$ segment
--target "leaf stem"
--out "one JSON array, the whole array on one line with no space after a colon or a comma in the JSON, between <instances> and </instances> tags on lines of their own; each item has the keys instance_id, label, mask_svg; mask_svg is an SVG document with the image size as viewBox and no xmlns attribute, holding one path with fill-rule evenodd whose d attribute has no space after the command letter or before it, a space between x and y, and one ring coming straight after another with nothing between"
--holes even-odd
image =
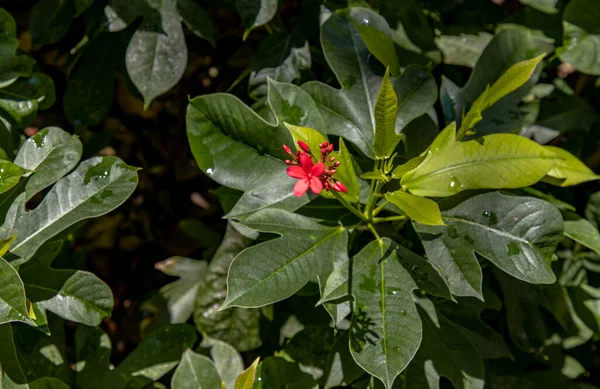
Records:
<instances>
[{"instance_id":1,"label":"leaf stem","mask_svg":"<svg viewBox=\"0 0 600 389\"><path fill-rule=\"evenodd\" d=\"M382 240L381 239L381 238L377 232L373 224L372 223L368 223L367 226L369 229L373 234L378 241Z\"/></svg>"},{"instance_id":2,"label":"leaf stem","mask_svg":"<svg viewBox=\"0 0 600 389\"><path fill-rule=\"evenodd\" d=\"M376 218L378 217L373 218L372 223L376 224L380 223L397 221L401 221L408 220L408 216L404 215L400 215L396 216L386 217L380 218Z\"/></svg>"},{"instance_id":3,"label":"leaf stem","mask_svg":"<svg viewBox=\"0 0 600 389\"><path fill-rule=\"evenodd\" d=\"M368 219L359 211L347 201L338 193L337 192L332 190L330 193L332 193L337 200L349 210L363 221L368 223Z\"/></svg>"}]
</instances>

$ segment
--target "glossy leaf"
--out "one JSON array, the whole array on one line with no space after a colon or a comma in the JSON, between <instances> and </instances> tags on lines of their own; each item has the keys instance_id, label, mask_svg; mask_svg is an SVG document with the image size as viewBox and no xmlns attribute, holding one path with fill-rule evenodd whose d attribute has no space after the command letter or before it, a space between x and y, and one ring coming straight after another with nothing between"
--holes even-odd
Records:
<instances>
[{"instance_id":1,"label":"glossy leaf","mask_svg":"<svg viewBox=\"0 0 600 389\"><path fill-rule=\"evenodd\" d=\"M155 264L155 268L168 275L179 277L180 279L162 287L160 292L166 300L168 308L171 323L185 323L191 316L193 312L197 293L200 286L204 281L208 265L207 262L195 260L183 257L172 257L164 261Z\"/></svg>"},{"instance_id":2,"label":"glossy leaf","mask_svg":"<svg viewBox=\"0 0 600 389\"><path fill-rule=\"evenodd\" d=\"M329 227L319 224L318 220L275 209L266 209L247 216L241 221L247 227L264 232L276 233L282 237L256 245L245 250L236 257L230 266L227 283L227 297L221 309L232 307L260 307L289 297L298 291L310 281L324 280L331 272L335 264L342 261L346 255L347 231L342 227Z\"/></svg>"},{"instance_id":3,"label":"glossy leaf","mask_svg":"<svg viewBox=\"0 0 600 389\"><path fill-rule=\"evenodd\" d=\"M278 0L235 0L235 6L245 25L244 40L245 40L251 31L255 28L266 24L274 17L277 10L278 4Z\"/></svg>"},{"instance_id":4,"label":"glossy leaf","mask_svg":"<svg viewBox=\"0 0 600 389\"><path fill-rule=\"evenodd\" d=\"M402 176L401 183L403 188L418 196L450 196L466 189L479 189L516 188L532 185L541 179L557 163L557 155L528 139L513 134L494 134L485 136L479 139L465 142L458 142L455 138L455 127L452 123L438 135L425 159L418 167Z\"/></svg>"},{"instance_id":5,"label":"glossy leaf","mask_svg":"<svg viewBox=\"0 0 600 389\"><path fill-rule=\"evenodd\" d=\"M600 255L600 234L593 224L587 220L580 217L576 214L572 212L563 212L564 222L564 234L575 241L588 248L594 251Z\"/></svg>"},{"instance_id":6,"label":"glossy leaf","mask_svg":"<svg viewBox=\"0 0 600 389\"><path fill-rule=\"evenodd\" d=\"M256 372L260 358L256 358L252 364L236 378L234 389L253 389L254 384L256 376Z\"/></svg>"},{"instance_id":7,"label":"glossy leaf","mask_svg":"<svg viewBox=\"0 0 600 389\"><path fill-rule=\"evenodd\" d=\"M543 180L562 187L577 185L581 183L600 179L600 176L597 175L579 159L564 149L552 146L545 146L546 149L552 151L560 158L552 169L547 174L549 177Z\"/></svg>"},{"instance_id":8,"label":"glossy leaf","mask_svg":"<svg viewBox=\"0 0 600 389\"><path fill-rule=\"evenodd\" d=\"M183 353L181 361L174 374L171 383L172 389L221 389L221 379L212 361L206 357L196 353L189 349Z\"/></svg>"},{"instance_id":9,"label":"glossy leaf","mask_svg":"<svg viewBox=\"0 0 600 389\"><path fill-rule=\"evenodd\" d=\"M49 243L42 247L30 261L20 267L20 274L26 289L27 297L39 307L52 312L65 319L92 326L99 325L103 318L110 316L113 306L113 296L109 287L92 273L83 271L56 269L51 268L52 262L57 255L61 248L62 242Z\"/></svg>"},{"instance_id":10,"label":"glossy leaf","mask_svg":"<svg viewBox=\"0 0 600 389\"><path fill-rule=\"evenodd\" d=\"M33 211L25 211L25 195L20 195L11 207L5 221L4 228L17 237L11 249L11 253L24 257L29 257L47 240L77 222L88 218L102 215L121 205L131 194L137 185L138 180L136 169L125 164L119 159L115 157L95 157L82 162L75 171L59 180L42 201Z\"/></svg>"},{"instance_id":11,"label":"glossy leaf","mask_svg":"<svg viewBox=\"0 0 600 389\"><path fill-rule=\"evenodd\" d=\"M392 177L396 179L400 179L408 172L417 168L426 157L426 154L421 156L415 157L411 159L405 163L396 167L392 173Z\"/></svg>"},{"instance_id":12,"label":"glossy leaf","mask_svg":"<svg viewBox=\"0 0 600 389\"><path fill-rule=\"evenodd\" d=\"M73 2L68 0L40 0L31 10L29 24L33 41L40 44L50 44L55 43L68 31L72 19L75 15L76 10Z\"/></svg>"},{"instance_id":13,"label":"glossy leaf","mask_svg":"<svg viewBox=\"0 0 600 389\"><path fill-rule=\"evenodd\" d=\"M302 127L284 123L288 130L289 130L294 142L294 146L296 150L303 151L298 144L299 140L304 142L310 147L312 154L315 158L320 159L320 144L328 141L328 139L320 132L315 129L306 127Z\"/></svg>"},{"instance_id":14,"label":"glossy leaf","mask_svg":"<svg viewBox=\"0 0 600 389\"><path fill-rule=\"evenodd\" d=\"M600 35L597 29L597 21L600 16L600 7L598 3L593 0L574 0L567 5L564 12L564 46L558 50L561 60L570 64L580 71L586 73L596 75L600 75L600 61L594 53L600 49Z\"/></svg>"},{"instance_id":15,"label":"glossy leaf","mask_svg":"<svg viewBox=\"0 0 600 389\"><path fill-rule=\"evenodd\" d=\"M40 131L35 135L29 138L21 147L15 159L14 163L26 169L34 172L25 185L26 201L47 187L53 184L74 168L80 160L82 152L82 145L77 136L71 135L57 127L48 127Z\"/></svg>"},{"instance_id":16,"label":"glossy leaf","mask_svg":"<svg viewBox=\"0 0 600 389\"><path fill-rule=\"evenodd\" d=\"M355 307L349 332L349 342L352 355L358 365L383 382L386 388L391 388L395 379L406 367L413 358L421 342L422 326L413 300L412 293L416 286L410 275L399 263L397 254L393 249L395 243L385 237L382 241L373 241L363 248L353 259L352 292L355 302Z\"/></svg>"},{"instance_id":17,"label":"glossy leaf","mask_svg":"<svg viewBox=\"0 0 600 389\"><path fill-rule=\"evenodd\" d=\"M395 127L398 108L398 100L389 77L389 68L387 68L375 105L375 118L376 124L373 148L377 159L385 159L392 155L396 147L402 136L395 132Z\"/></svg>"},{"instance_id":18,"label":"glossy leaf","mask_svg":"<svg viewBox=\"0 0 600 389\"><path fill-rule=\"evenodd\" d=\"M400 64L399 64L394 43L389 35L389 30L388 34L371 25L360 20L355 20L354 25L369 50L384 66L389 68L390 72L394 77L398 77L401 72Z\"/></svg>"},{"instance_id":19,"label":"glossy leaf","mask_svg":"<svg viewBox=\"0 0 600 389\"><path fill-rule=\"evenodd\" d=\"M35 325L29 316L26 303L25 291L23 283L16 269L11 266L7 261L0 257L0 325L11 322L20 321L31 325Z\"/></svg>"},{"instance_id":20,"label":"glossy leaf","mask_svg":"<svg viewBox=\"0 0 600 389\"><path fill-rule=\"evenodd\" d=\"M0 194L6 192L18 184L21 178L22 177L27 174L27 170L25 170L19 166L9 161L5 160L0 160Z\"/></svg>"},{"instance_id":21,"label":"glossy leaf","mask_svg":"<svg viewBox=\"0 0 600 389\"><path fill-rule=\"evenodd\" d=\"M176 10L177 0L165 0L161 2L160 11L164 33L139 29L133 36L126 51L126 65L128 73L132 81L144 98L144 105L147 109L153 100L158 96L166 92L179 82L186 68L188 54L181 23L181 18Z\"/></svg>"},{"instance_id":22,"label":"glossy leaf","mask_svg":"<svg viewBox=\"0 0 600 389\"><path fill-rule=\"evenodd\" d=\"M204 38L214 46L213 29L213 24L211 19L206 10L199 5L193 0L177 0L177 10L184 22L194 34L201 38Z\"/></svg>"},{"instance_id":23,"label":"glossy leaf","mask_svg":"<svg viewBox=\"0 0 600 389\"><path fill-rule=\"evenodd\" d=\"M439 207L434 201L426 198L413 195L403 191L397 191L386 194L385 196L388 201L397 206L409 217L413 220L422 224L431 225L444 225Z\"/></svg>"},{"instance_id":24,"label":"glossy leaf","mask_svg":"<svg viewBox=\"0 0 600 389\"><path fill-rule=\"evenodd\" d=\"M450 210L442 212L442 219L447 226L427 226L417 223L413 224L421 239L429 260L439 267L442 274L448 279L451 292L457 296L471 296L482 299L482 272L475 253L479 254L510 275L530 283L541 284L554 283L555 277L545 258L551 255L562 235L563 225L561 215L554 206L536 198L507 196L496 192L491 192L469 198Z\"/></svg>"},{"instance_id":25,"label":"glossy leaf","mask_svg":"<svg viewBox=\"0 0 600 389\"><path fill-rule=\"evenodd\" d=\"M423 323L423 341L416 356L407 369L404 379L411 387L428 389L439 388L441 377L445 377L451 381L455 388L462 388L483 389L485 381L483 361L467 337L460 332L451 322L438 312L431 301L424 298L419 298L419 310Z\"/></svg>"}]
</instances>

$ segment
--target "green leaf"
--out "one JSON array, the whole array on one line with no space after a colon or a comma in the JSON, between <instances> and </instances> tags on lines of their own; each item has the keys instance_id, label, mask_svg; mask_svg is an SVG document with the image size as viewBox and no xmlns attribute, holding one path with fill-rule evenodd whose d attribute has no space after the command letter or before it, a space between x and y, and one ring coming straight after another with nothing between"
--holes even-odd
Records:
<instances>
[{"instance_id":1,"label":"green leaf","mask_svg":"<svg viewBox=\"0 0 600 389\"><path fill-rule=\"evenodd\" d=\"M396 191L385 195L386 200L397 206L413 220L420 223L428 225L444 225L441 216L439 206L433 200L413 195L409 193L401 191Z\"/></svg>"},{"instance_id":2,"label":"green leaf","mask_svg":"<svg viewBox=\"0 0 600 389\"><path fill-rule=\"evenodd\" d=\"M13 235L5 239L0 242L0 257L3 257L8 251L10 247L14 240L15 240L16 236Z\"/></svg>"},{"instance_id":3,"label":"green leaf","mask_svg":"<svg viewBox=\"0 0 600 389\"><path fill-rule=\"evenodd\" d=\"M530 283L554 283L555 277L545 258L551 255L562 235L563 225L561 215L554 206L536 198L507 196L496 192L491 192L469 198L450 210L442 212L442 219L447 226L427 226L417 223L413 224L421 239L429 260L439 267L449 283L453 295L460 296L472 296L482 299L481 285L482 281L481 268L475 255L477 253L489 260L500 269L514 277Z\"/></svg>"},{"instance_id":4,"label":"green leaf","mask_svg":"<svg viewBox=\"0 0 600 389\"><path fill-rule=\"evenodd\" d=\"M174 389L221 389L221 379L212 361L206 357L196 353L189 349L184 352L184 353L171 381L171 387Z\"/></svg>"},{"instance_id":5,"label":"green leaf","mask_svg":"<svg viewBox=\"0 0 600 389\"><path fill-rule=\"evenodd\" d=\"M5 193L19 183L21 178L28 173L28 172L16 164L6 160L0 160L0 194Z\"/></svg>"},{"instance_id":6,"label":"green leaf","mask_svg":"<svg viewBox=\"0 0 600 389\"><path fill-rule=\"evenodd\" d=\"M334 343L334 329L327 327L309 327L302 330L295 334L292 338L277 355L289 361L294 362L302 366L302 371L311 375L320 385L328 367L328 354ZM347 339L344 347L348 347Z\"/></svg>"},{"instance_id":7,"label":"green leaf","mask_svg":"<svg viewBox=\"0 0 600 389\"><path fill-rule=\"evenodd\" d=\"M200 6L193 0L177 0L177 10L184 22L194 34L201 38L205 39L214 46L215 44L213 36L213 24L211 19L206 10Z\"/></svg>"},{"instance_id":8,"label":"green leaf","mask_svg":"<svg viewBox=\"0 0 600 389\"><path fill-rule=\"evenodd\" d=\"M144 105L146 109L156 97L168 91L180 81L187 65L188 53L181 24L181 18L176 10L177 0L164 0L159 10L162 17L162 26L164 33L138 29L132 37L126 52L126 68L132 81L144 98Z\"/></svg>"},{"instance_id":9,"label":"green leaf","mask_svg":"<svg viewBox=\"0 0 600 389\"><path fill-rule=\"evenodd\" d=\"M404 381L416 389L421 388L427 389L434 388L439 388L441 376L448 378L455 388L462 388L483 389L485 382L483 361L467 337L460 332L453 324L438 312L431 301L425 298L419 298L418 303L423 325L423 340L418 352L406 371Z\"/></svg>"},{"instance_id":10,"label":"green leaf","mask_svg":"<svg viewBox=\"0 0 600 389\"><path fill-rule=\"evenodd\" d=\"M395 132L395 127L398 110L398 100L389 77L389 67L387 67L375 105L375 117L376 125L373 148L377 159L383 159L387 158L393 154L396 147L402 136Z\"/></svg>"},{"instance_id":11,"label":"green leaf","mask_svg":"<svg viewBox=\"0 0 600 389\"><path fill-rule=\"evenodd\" d=\"M521 3L528 5L540 11L547 13L553 14L558 12L556 6L559 0L520 0Z\"/></svg>"},{"instance_id":12,"label":"green leaf","mask_svg":"<svg viewBox=\"0 0 600 389\"><path fill-rule=\"evenodd\" d=\"M389 179L382 171L378 170L379 171L372 171L361 174L360 177L364 179L375 180L381 180L385 182L389 181Z\"/></svg>"},{"instance_id":13,"label":"green leaf","mask_svg":"<svg viewBox=\"0 0 600 389\"><path fill-rule=\"evenodd\" d=\"M459 36L449 35L445 35L435 38L435 42L437 46L442 52L445 64L452 65L466 66L472 68L474 68L484 49L494 36L486 32L479 32L478 35L462 34Z\"/></svg>"},{"instance_id":14,"label":"green leaf","mask_svg":"<svg viewBox=\"0 0 600 389\"><path fill-rule=\"evenodd\" d=\"M95 0L74 0L74 2L76 10L76 16L80 15L82 13L87 9L93 4Z\"/></svg>"},{"instance_id":15,"label":"green leaf","mask_svg":"<svg viewBox=\"0 0 600 389\"><path fill-rule=\"evenodd\" d=\"M540 110L536 125L546 127L558 132L563 133L574 130L581 129L589 131L596 118L596 113L593 107L589 104L587 100L578 96L559 96L553 93L552 98L542 100L540 104Z\"/></svg>"},{"instance_id":16,"label":"green leaf","mask_svg":"<svg viewBox=\"0 0 600 389\"><path fill-rule=\"evenodd\" d=\"M236 380L234 389L253 389L254 384L256 375L256 372L260 358L256 358L250 367L244 371L238 376Z\"/></svg>"},{"instance_id":17,"label":"green leaf","mask_svg":"<svg viewBox=\"0 0 600 389\"><path fill-rule=\"evenodd\" d=\"M225 389L234 389L235 384L237 377L244 371L244 363L239 353L230 345L222 341L208 337L204 337L202 341L201 347L205 347L210 348L210 355L220 378L223 382Z\"/></svg>"},{"instance_id":18,"label":"green leaf","mask_svg":"<svg viewBox=\"0 0 600 389\"><path fill-rule=\"evenodd\" d=\"M77 326L75 332L76 376L76 382L79 387L92 387L100 381L104 375L108 373L110 368L111 344L109 336L97 327Z\"/></svg>"},{"instance_id":19,"label":"green leaf","mask_svg":"<svg viewBox=\"0 0 600 389\"><path fill-rule=\"evenodd\" d=\"M285 299L297 292L310 281L324 280L331 272L336 263L341 263L346 255L347 231L341 226L330 227L320 224L318 220L276 209L266 209L252 214L241 220L245 226L263 232L275 233L281 237L251 247L238 254L230 266L227 284L227 297L221 308L237 307L259 307Z\"/></svg>"},{"instance_id":20,"label":"green leaf","mask_svg":"<svg viewBox=\"0 0 600 389\"><path fill-rule=\"evenodd\" d=\"M197 294L193 317L196 326L199 331L217 339L227 342L241 352L251 350L260 346L262 342L260 335L260 312L256 309L233 308L222 311L217 310L224 301L226 296L227 276L230 265L236 255L250 244L251 240L246 238L234 229L230 223L222 242L210 263L206 277Z\"/></svg>"},{"instance_id":21,"label":"green leaf","mask_svg":"<svg viewBox=\"0 0 600 389\"><path fill-rule=\"evenodd\" d=\"M359 19L353 19L353 24L359 33L363 41L371 53L391 72L392 76L397 77L401 74L401 70L394 44L390 36L389 27L387 33L375 27L368 24Z\"/></svg>"},{"instance_id":22,"label":"green leaf","mask_svg":"<svg viewBox=\"0 0 600 389\"><path fill-rule=\"evenodd\" d=\"M344 183L347 189L347 193L342 192L338 193L347 201L351 203L359 202L360 190L359 183L354 168L353 159L342 138L339 138L339 147L338 152L335 151L330 155L335 158L337 162L340 162L340 166L336 170L334 178ZM330 192L324 191L320 193L323 197L333 199L334 197Z\"/></svg>"},{"instance_id":23,"label":"green leaf","mask_svg":"<svg viewBox=\"0 0 600 389\"><path fill-rule=\"evenodd\" d=\"M385 238L379 241L373 241L363 248L353 259L352 292L355 302L355 306L349 331L349 342L352 355L357 364L369 373L382 381L387 389L391 388L395 379L406 367L413 358L421 342L422 334L421 322L413 300L413 290L417 288L412 278L400 263L397 253L394 249L395 243Z\"/></svg>"},{"instance_id":24,"label":"green leaf","mask_svg":"<svg viewBox=\"0 0 600 389\"><path fill-rule=\"evenodd\" d=\"M32 211L25 211L25 194L20 195L10 208L3 228L17 236L10 253L23 257L29 257L46 241L70 226L84 219L100 216L111 211L123 203L131 194L136 187L138 181L136 169L125 164L119 159L115 157L95 157L82 162L75 171L59 180L56 184L48 193L42 202Z\"/></svg>"},{"instance_id":25,"label":"green leaf","mask_svg":"<svg viewBox=\"0 0 600 389\"><path fill-rule=\"evenodd\" d=\"M34 323L29 316L27 308L24 285L16 269L11 266L7 261L0 257L0 325L11 322L18 321L33 325Z\"/></svg>"},{"instance_id":26,"label":"green leaf","mask_svg":"<svg viewBox=\"0 0 600 389\"><path fill-rule=\"evenodd\" d=\"M310 375L303 372L297 364L291 363L279 357L268 357L259 366L260 374L255 389L286 389L290 388L299 389L318 389L318 385Z\"/></svg>"},{"instance_id":27,"label":"green leaf","mask_svg":"<svg viewBox=\"0 0 600 389\"><path fill-rule=\"evenodd\" d=\"M63 100L63 104L66 117L76 128L98 124L102 122L107 115L113 103L114 89L114 76L117 65L122 56L119 34L105 33L94 39L84 51L81 60L77 62L73 71L69 74L67 88Z\"/></svg>"},{"instance_id":28,"label":"green leaf","mask_svg":"<svg viewBox=\"0 0 600 389\"><path fill-rule=\"evenodd\" d=\"M558 158L556 154L546 149L535 142L520 136L509 134L492 134L472 141L460 142L455 139L455 126L453 122L437 136L425 159L418 167L402 176L401 182L403 189L419 196L450 196L467 189L480 189L517 188L532 185L541 179L556 163Z\"/></svg>"},{"instance_id":29,"label":"green leaf","mask_svg":"<svg viewBox=\"0 0 600 389\"><path fill-rule=\"evenodd\" d=\"M0 365L2 369L0 372L0 384L6 387L11 384L27 384L27 378L18 358L17 349L15 344L13 326L9 324L4 324L0 326L0 344L4 345L0 349Z\"/></svg>"},{"instance_id":30,"label":"green leaf","mask_svg":"<svg viewBox=\"0 0 600 389\"><path fill-rule=\"evenodd\" d=\"M110 316L113 306L113 296L109 287L92 273L82 271L58 269L54 269L50 266L62 247L62 241L45 244L34 256L30 261L21 266L19 271L27 293L27 297L39 307L52 312L65 319L92 326L99 325L103 318Z\"/></svg>"},{"instance_id":31,"label":"green leaf","mask_svg":"<svg viewBox=\"0 0 600 389\"><path fill-rule=\"evenodd\" d=\"M327 369L322 381L325 377L326 379L323 385L325 389L341 386L345 386L349 385L363 375L364 375L364 370L358 366L352 357L348 345L348 331L343 331L336 337L335 342L327 354Z\"/></svg>"},{"instance_id":32,"label":"green leaf","mask_svg":"<svg viewBox=\"0 0 600 389\"><path fill-rule=\"evenodd\" d=\"M43 129L23 143L15 159L14 163L20 166L24 169L34 171L34 174L30 177L25 186L26 200L27 201L47 187L53 184L74 168L80 160L82 152L82 145L77 136L69 134L63 130L57 127L48 127Z\"/></svg>"},{"instance_id":33,"label":"green leaf","mask_svg":"<svg viewBox=\"0 0 600 389\"><path fill-rule=\"evenodd\" d=\"M343 118L336 118L326 122L312 97L300 87L293 84L278 82L268 78L268 103L274 114L280 121L298 126L313 128L323 132L327 131L331 134L337 135L332 132L330 127L344 120ZM347 140L353 134L344 134ZM358 137L352 142L356 142L361 139ZM353 136L358 136L355 132Z\"/></svg>"},{"instance_id":34,"label":"green leaf","mask_svg":"<svg viewBox=\"0 0 600 389\"><path fill-rule=\"evenodd\" d=\"M577 185L581 183L600 179L600 176L597 175L579 159L564 149L552 146L545 146L546 149L552 151L560 158L552 169L547 174L549 177L543 180L562 187Z\"/></svg>"},{"instance_id":35,"label":"green leaf","mask_svg":"<svg viewBox=\"0 0 600 389\"><path fill-rule=\"evenodd\" d=\"M128 355L126 359L117 367L104 376L93 389L102 389L106 388L119 389L141 389L147 384L159 379L173 369L179 362L181 357L185 350L193 346L196 340L196 332L193 327L183 324L175 324L163 328L153 333L138 345L136 349Z\"/></svg>"},{"instance_id":36,"label":"green leaf","mask_svg":"<svg viewBox=\"0 0 600 389\"><path fill-rule=\"evenodd\" d=\"M310 148L313 156L318 159L320 158L320 144L328 141L327 137L317 130L312 128L296 126L288 123L284 123L288 130L289 130L294 142L295 149L302 151L302 150L298 145L298 140L305 142Z\"/></svg>"},{"instance_id":37,"label":"green leaf","mask_svg":"<svg viewBox=\"0 0 600 389\"><path fill-rule=\"evenodd\" d=\"M0 89L0 107L1 111L0 118L0 122L4 121L8 129L21 129L31 124L39 109L45 109L51 106L55 100L54 83L50 77L41 73L33 73L28 79L20 78L6 88Z\"/></svg>"},{"instance_id":38,"label":"green leaf","mask_svg":"<svg viewBox=\"0 0 600 389\"><path fill-rule=\"evenodd\" d=\"M200 261L182 257L172 257L164 261L155 264L155 268L168 275L181 278L166 285L160 289L160 293L166 300L171 323L185 323L191 316L194 310L194 306L199 287L204 281L208 265L206 261Z\"/></svg>"},{"instance_id":39,"label":"green leaf","mask_svg":"<svg viewBox=\"0 0 600 389\"><path fill-rule=\"evenodd\" d=\"M49 44L56 43L69 29L71 22L75 15L76 11L75 7L72 1L68 0L42 0L33 6L30 13L29 26L30 26L32 39L34 43L42 44Z\"/></svg>"},{"instance_id":40,"label":"green leaf","mask_svg":"<svg viewBox=\"0 0 600 389\"><path fill-rule=\"evenodd\" d=\"M564 223L564 234L568 237L599 254L600 254L600 234L596 228L587 220L580 217L576 213L564 211L563 213Z\"/></svg>"},{"instance_id":41,"label":"green leaf","mask_svg":"<svg viewBox=\"0 0 600 389\"><path fill-rule=\"evenodd\" d=\"M559 48L557 51L561 60L570 64L580 71L584 73L595 75L600 75L600 60L594 53L600 50L600 34L597 28L597 21L600 17L600 6L595 0L572 0L567 6L564 11L564 28L563 47Z\"/></svg>"},{"instance_id":42,"label":"green leaf","mask_svg":"<svg viewBox=\"0 0 600 389\"><path fill-rule=\"evenodd\" d=\"M266 24L274 17L277 10L278 4L278 0L235 0L235 6L242 19L246 27L243 38L245 41L252 29Z\"/></svg>"},{"instance_id":43,"label":"green leaf","mask_svg":"<svg viewBox=\"0 0 600 389\"><path fill-rule=\"evenodd\" d=\"M425 159L426 155L415 157L411 159L405 163L396 167L391 176L395 179L400 179L408 172L418 167Z\"/></svg>"}]
</instances>

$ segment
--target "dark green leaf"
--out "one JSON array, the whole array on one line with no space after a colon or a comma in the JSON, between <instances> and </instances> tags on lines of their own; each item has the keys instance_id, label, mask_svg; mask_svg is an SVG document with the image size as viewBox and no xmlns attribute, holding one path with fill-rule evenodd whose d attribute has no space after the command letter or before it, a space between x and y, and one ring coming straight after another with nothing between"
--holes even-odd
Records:
<instances>
[{"instance_id":1,"label":"dark green leaf","mask_svg":"<svg viewBox=\"0 0 600 389\"><path fill-rule=\"evenodd\" d=\"M31 325L35 325L29 316L27 308L24 285L16 270L5 260L0 257L0 328L2 328L2 324L17 321L23 322Z\"/></svg>"},{"instance_id":2,"label":"dark green leaf","mask_svg":"<svg viewBox=\"0 0 600 389\"><path fill-rule=\"evenodd\" d=\"M474 68L480 56L484 49L489 43L494 36L485 32L481 32L477 35L462 34L459 36L443 35L435 39L436 44L443 54L445 64L454 65L460 65Z\"/></svg>"},{"instance_id":3,"label":"dark green leaf","mask_svg":"<svg viewBox=\"0 0 600 389\"><path fill-rule=\"evenodd\" d=\"M93 387L104 375L108 373L110 367L111 345L110 339L107 334L98 328L81 325L76 328L75 335L76 369L77 375L76 381L79 387Z\"/></svg>"},{"instance_id":4,"label":"dark green leaf","mask_svg":"<svg viewBox=\"0 0 600 389\"><path fill-rule=\"evenodd\" d=\"M244 41L250 32L255 28L266 24L274 17L277 10L278 2L277 0L235 0L235 6L243 21L246 27L244 35Z\"/></svg>"},{"instance_id":5,"label":"dark green leaf","mask_svg":"<svg viewBox=\"0 0 600 389\"><path fill-rule=\"evenodd\" d=\"M318 389L318 385L310 375L302 372L297 364L291 363L279 357L269 357L259 364L259 378L254 387L256 389L286 389L290 388L299 389Z\"/></svg>"},{"instance_id":6,"label":"dark green leaf","mask_svg":"<svg viewBox=\"0 0 600 389\"><path fill-rule=\"evenodd\" d=\"M543 12L550 13L556 13L559 11L555 8L559 0L520 0L521 2L522 3L528 5L537 9Z\"/></svg>"},{"instance_id":7,"label":"dark green leaf","mask_svg":"<svg viewBox=\"0 0 600 389\"><path fill-rule=\"evenodd\" d=\"M587 220L580 217L576 214L572 212L563 212L564 222L564 234L570 238L586 247L587 247L599 254L600 254L600 234L593 224Z\"/></svg>"},{"instance_id":8,"label":"dark green leaf","mask_svg":"<svg viewBox=\"0 0 600 389\"><path fill-rule=\"evenodd\" d=\"M76 12L75 6L71 0L40 0L31 10L29 24L31 31L32 39L35 43L44 44L49 44L56 43L69 29L71 22Z\"/></svg>"},{"instance_id":9,"label":"dark green leaf","mask_svg":"<svg viewBox=\"0 0 600 389\"><path fill-rule=\"evenodd\" d=\"M195 0L177 0L177 11L185 23L195 35L208 41L214 46L213 29L213 24L211 19L206 10L197 4Z\"/></svg>"},{"instance_id":10,"label":"dark green leaf","mask_svg":"<svg viewBox=\"0 0 600 389\"><path fill-rule=\"evenodd\" d=\"M19 183L20 179L27 174L27 171L18 165L6 160L0 160L0 194L8 191L12 188Z\"/></svg>"},{"instance_id":11,"label":"dark green leaf","mask_svg":"<svg viewBox=\"0 0 600 389\"><path fill-rule=\"evenodd\" d=\"M218 375L225 385L225 389L234 389L235 383L237 378L244 370L244 363L241 356L234 347L222 341L208 337L204 337L200 346L210 348L210 355L216 369Z\"/></svg>"},{"instance_id":12,"label":"dark green leaf","mask_svg":"<svg viewBox=\"0 0 600 389\"><path fill-rule=\"evenodd\" d=\"M389 68L388 66L374 107L376 126L375 131L373 148L377 159L384 159L389 157L393 154L396 147L402 136L395 132L395 127L398 110L398 100L389 77Z\"/></svg>"}]
</instances>

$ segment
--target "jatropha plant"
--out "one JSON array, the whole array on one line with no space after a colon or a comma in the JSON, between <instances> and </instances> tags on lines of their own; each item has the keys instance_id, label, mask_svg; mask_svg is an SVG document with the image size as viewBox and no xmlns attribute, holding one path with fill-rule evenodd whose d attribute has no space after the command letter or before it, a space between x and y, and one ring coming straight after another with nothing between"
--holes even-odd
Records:
<instances>
[{"instance_id":1,"label":"jatropha plant","mask_svg":"<svg viewBox=\"0 0 600 389\"><path fill-rule=\"evenodd\" d=\"M575 295L564 294L556 279L561 265L555 250L566 235L588 248L594 245L566 223L565 204L540 190L552 185L563 187L599 179L589 168L565 149L542 145L515 132L525 124L520 102L539 79L545 55L537 40L525 29L510 28L498 34L478 60L487 67L499 47L524 46L487 70L496 74L485 77L478 66L463 90L444 78L440 95L446 125L440 125L435 109L438 86L427 68L416 66L400 67L394 56L386 55L389 27L381 16L362 7L328 14L320 29L324 54L342 89L313 81L300 86L269 80L266 107L258 114L229 94L218 94L191 99L187 113L188 135L198 165L215 181L239 192L220 192L233 230L259 242L237 252L228 270L226 297L212 300L213 308L195 319L200 330L210 315L271 309L281 312L274 304L288 299L293 306L308 299L310 316L327 311L330 319L301 326L289 336L287 324L276 352L259 364L255 388L283 388L290 383L302 388L333 387L374 388L437 388L443 376L457 388L476 388L510 379L525 385L538 379L515 367L485 365L483 359L513 358L515 347L537 355L537 361L573 359L562 352L548 357L549 344L583 344L592 338L596 324L577 318L583 312L561 315L552 306L580 306ZM562 325L554 343L526 328L530 309L546 306ZM502 335L479 317L484 310L499 311L499 295L503 293L509 333ZM543 302L527 302L537 293Z\"/></svg>"}]
</instances>

